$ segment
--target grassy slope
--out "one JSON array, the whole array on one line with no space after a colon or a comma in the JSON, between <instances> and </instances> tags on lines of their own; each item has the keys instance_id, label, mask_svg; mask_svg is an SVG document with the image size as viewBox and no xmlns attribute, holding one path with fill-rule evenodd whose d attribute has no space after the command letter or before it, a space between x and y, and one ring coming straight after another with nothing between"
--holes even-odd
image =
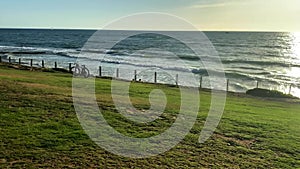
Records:
<instances>
[{"instance_id":1,"label":"grassy slope","mask_svg":"<svg viewBox=\"0 0 300 169\"><path fill-rule=\"evenodd\" d=\"M0 70L0 163L0 167L52 167L59 168L66 167L135 168L190 168L194 167L215 168L295 168L300 167L300 130L299 126L300 116L300 102L282 101L275 101L248 97L244 95L229 94L224 114L216 133L204 144L198 144L198 137L205 120L210 103L210 97L208 92L201 91L201 107L196 124L183 141L167 153L155 157L144 159L133 159L116 156L95 145L83 131L78 121L72 105L71 84L72 78L70 74L17 70L1 65ZM168 127L171 123L179 104L178 89L169 87L146 84L131 84L131 101L137 108L144 109L149 108L148 95L151 90L158 87L164 90L169 96L168 108L162 120L154 122L150 125L141 126L131 123L118 114L113 105L110 94L110 80L101 79L96 81L98 103L109 123L122 133L128 135L138 137L144 137L159 133Z\"/></svg>"}]
</instances>

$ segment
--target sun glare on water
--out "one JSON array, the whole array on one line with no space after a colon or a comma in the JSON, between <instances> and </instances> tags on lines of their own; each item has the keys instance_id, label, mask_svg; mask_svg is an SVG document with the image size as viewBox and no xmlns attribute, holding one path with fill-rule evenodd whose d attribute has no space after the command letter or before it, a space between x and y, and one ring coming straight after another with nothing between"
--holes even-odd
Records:
<instances>
[{"instance_id":1,"label":"sun glare on water","mask_svg":"<svg viewBox=\"0 0 300 169\"><path fill-rule=\"evenodd\" d=\"M293 42L292 42L293 44L291 49L294 56L295 57L297 58L296 62L298 63L296 64L300 64L300 32L295 32L293 33L292 34L292 38Z\"/></svg>"},{"instance_id":2,"label":"sun glare on water","mask_svg":"<svg viewBox=\"0 0 300 169\"><path fill-rule=\"evenodd\" d=\"M292 33L292 43L291 50L293 58L293 61L292 61L294 65L297 65L297 67L292 67L291 72L290 72L293 77L298 77L299 79L300 75L300 32L294 32L296 33Z\"/></svg>"},{"instance_id":3,"label":"sun glare on water","mask_svg":"<svg viewBox=\"0 0 300 169\"><path fill-rule=\"evenodd\" d=\"M292 56L293 59L292 60L293 65L287 73L290 76L296 78L293 80L295 83L294 87L292 90L292 94L298 97L300 97L300 89L299 87L300 81L299 82L300 77L300 32L293 32L295 33L291 33L292 40L292 44L291 48Z\"/></svg>"}]
</instances>

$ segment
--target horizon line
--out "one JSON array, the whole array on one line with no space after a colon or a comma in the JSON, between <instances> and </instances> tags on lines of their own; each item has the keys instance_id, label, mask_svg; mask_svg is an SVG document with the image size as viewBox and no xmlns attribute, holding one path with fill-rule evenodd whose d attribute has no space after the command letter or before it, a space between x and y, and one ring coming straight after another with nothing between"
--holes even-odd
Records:
<instances>
[{"instance_id":1,"label":"horizon line","mask_svg":"<svg viewBox=\"0 0 300 169\"><path fill-rule=\"evenodd\" d=\"M296 31L278 30L250 30L242 29L238 30L230 29L232 30L215 29L191 30L145 30L123 29L111 29L93 28L67 28L61 27L63 28L55 27L0 27L0 30L6 29L27 30L86 30L95 31L102 30L121 31L176 31L181 32L179 31L186 32L194 32L198 31L209 32L264 32L285 33L296 32L300 32L300 31Z\"/></svg>"}]
</instances>

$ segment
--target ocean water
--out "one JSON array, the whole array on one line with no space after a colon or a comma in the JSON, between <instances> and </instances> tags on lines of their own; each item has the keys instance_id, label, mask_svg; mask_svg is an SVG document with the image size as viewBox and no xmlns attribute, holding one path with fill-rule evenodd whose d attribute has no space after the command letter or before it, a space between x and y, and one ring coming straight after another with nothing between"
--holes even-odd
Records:
<instances>
[{"instance_id":1,"label":"ocean water","mask_svg":"<svg viewBox=\"0 0 300 169\"><path fill-rule=\"evenodd\" d=\"M112 48L102 48L98 46L85 48L85 52L80 52L91 36L96 32L92 30L56 30L0 29L0 54L3 60L11 57L14 62L21 58L24 65L29 64L30 59L33 59L35 66L41 66L41 60L45 60L45 67L53 67L55 61L58 62L58 66L64 68L68 68L68 63L81 62L85 64L90 70L92 74L98 75L98 67L102 66L102 73L106 76L116 76L116 68L119 68L119 77L125 79L132 79L134 76L134 70L138 70L138 79L144 81L153 82L153 75L155 71L158 72L158 82L165 83L174 84L176 73L179 77L179 84L189 86L199 86L199 83L191 83L188 78L190 74L199 79L201 75L203 79L203 87L211 88L207 71L193 52L186 49L183 44L175 42L165 36L159 36L155 34L141 34L137 31L135 36L131 37L125 41L121 41L120 37L126 35L129 31L109 31L107 30L102 33L102 43L120 42ZM300 33L260 32L204 32L215 48L223 64L225 75L230 81L229 91L244 92L249 89L256 87L257 80L259 83L259 87L270 89L279 90L288 93L290 85L292 85L291 93L296 96L300 97ZM199 43L192 38L198 32L178 32L189 38L189 44ZM208 66L209 71L221 71ZM157 46L164 46L164 50L158 50ZM179 64L180 60L187 64ZM200 58L208 57L204 55Z\"/></svg>"}]
</instances>

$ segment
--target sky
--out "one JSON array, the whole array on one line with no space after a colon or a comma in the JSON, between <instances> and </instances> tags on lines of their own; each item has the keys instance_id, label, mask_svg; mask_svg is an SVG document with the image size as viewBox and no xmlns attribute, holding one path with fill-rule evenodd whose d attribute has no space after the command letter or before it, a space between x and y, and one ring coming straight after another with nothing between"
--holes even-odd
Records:
<instances>
[{"instance_id":1,"label":"sky","mask_svg":"<svg viewBox=\"0 0 300 169\"><path fill-rule=\"evenodd\" d=\"M285 31L300 32L300 0L1 0L0 3L1 8L0 13L0 28L65 28L88 29L100 29L105 25L113 20L135 13L146 12L163 12L178 16L185 19L201 30L232 31Z\"/></svg>"}]
</instances>

